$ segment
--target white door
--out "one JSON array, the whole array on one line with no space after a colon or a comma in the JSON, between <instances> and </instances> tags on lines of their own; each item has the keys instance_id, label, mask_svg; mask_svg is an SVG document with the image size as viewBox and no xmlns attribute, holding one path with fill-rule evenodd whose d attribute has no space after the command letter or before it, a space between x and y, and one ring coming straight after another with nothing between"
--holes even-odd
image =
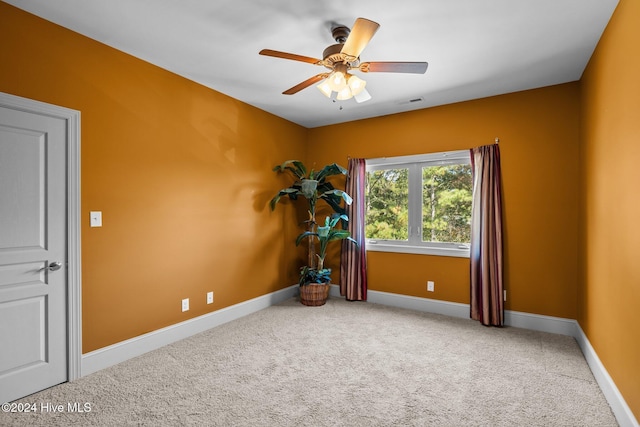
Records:
<instances>
[{"instance_id":1,"label":"white door","mask_svg":"<svg viewBox=\"0 0 640 427\"><path fill-rule=\"evenodd\" d=\"M68 132L66 120L37 112L20 110L0 105L0 403L10 401L65 381L69 378L67 367L67 283L66 156Z\"/></svg>"}]
</instances>

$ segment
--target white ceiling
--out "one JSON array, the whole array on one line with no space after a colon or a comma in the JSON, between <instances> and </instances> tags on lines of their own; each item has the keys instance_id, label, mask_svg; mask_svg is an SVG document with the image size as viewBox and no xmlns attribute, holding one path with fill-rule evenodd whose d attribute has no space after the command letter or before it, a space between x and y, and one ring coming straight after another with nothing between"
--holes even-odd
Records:
<instances>
[{"instance_id":1,"label":"white ceiling","mask_svg":"<svg viewBox=\"0 0 640 427\"><path fill-rule=\"evenodd\" d=\"M271 113L307 127L313 127L412 110L579 80L592 53L619 0L323 0L3 0L8 3ZM372 100L359 104L353 100L333 102L312 86L294 95L281 95L283 91L326 69L311 64L257 55L261 49L268 48L321 59L324 48L335 43L330 34L331 22L351 26L358 16L378 22L381 26L361 55L361 61L427 61L430 65L425 75L355 72L366 81ZM407 102L422 97L420 102Z\"/></svg>"}]
</instances>

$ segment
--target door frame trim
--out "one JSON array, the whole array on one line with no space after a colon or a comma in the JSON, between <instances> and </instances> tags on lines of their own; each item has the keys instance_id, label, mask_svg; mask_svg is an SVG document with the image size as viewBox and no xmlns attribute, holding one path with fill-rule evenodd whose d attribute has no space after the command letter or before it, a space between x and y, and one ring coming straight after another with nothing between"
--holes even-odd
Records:
<instances>
[{"instance_id":1,"label":"door frame trim","mask_svg":"<svg viewBox=\"0 0 640 427\"><path fill-rule=\"evenodd\" d=\"M81 165L80 150L80 111L0 92L0 105L17 110L41 114L65 120L67 133L66 158L66 188L67 202L66 206L67 242L67 374L68 381L72 381L81 377L82 343L81 294L81 232L80 209L81 205L80 180L80 169Z\"/></svg>"}]
</instances>

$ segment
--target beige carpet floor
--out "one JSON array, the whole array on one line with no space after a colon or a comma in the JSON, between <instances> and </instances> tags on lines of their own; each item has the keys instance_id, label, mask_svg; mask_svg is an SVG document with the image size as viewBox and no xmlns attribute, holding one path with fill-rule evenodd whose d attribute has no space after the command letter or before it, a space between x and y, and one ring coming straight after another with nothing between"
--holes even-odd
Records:
<instances>
[{"instance_id":1,"label":"beige carpet floor","mask_svg":"<svg viewBox=\"0 0 640 427\"><path fill-rule=\"evenodd\" d=\"M1 426L435 426L617 426L616 421L574 338L514 328L489 328L472 321L366 303L355 303L333 298L323 307L304 307L295 298L67 384L63 384L16 401L38 405L63 405L66 411L11 414L0 413ZM67 412L68 403L90 406L90 412Z\"/></svg>"}]
</instances>

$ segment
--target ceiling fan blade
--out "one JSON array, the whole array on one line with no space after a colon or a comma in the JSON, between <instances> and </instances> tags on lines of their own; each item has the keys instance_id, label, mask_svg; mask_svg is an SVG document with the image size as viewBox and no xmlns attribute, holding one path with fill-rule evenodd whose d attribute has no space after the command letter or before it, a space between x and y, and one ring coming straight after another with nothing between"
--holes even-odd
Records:
<instances>
[{"instance_id":1,"label":"ceiling fan blade","mask_svg":"<svg viewBox=\"0 0 640 427\"><path fill-rule=\"evenodd\" d=\"M268 49L264 49L259 52L260 55L275 57L285 59L293 60L317 65L321 65L322 61L318 59L310 57L294 54L278 51Z\"/></svg>"},{"instance_id":2,"label":"ceiling fan blade","mask_svg":"<svg viewBox=\"0 0 640 427\"><path fill-rule=\"evenodd\" d=\"M369 42L380 26L378 23L364 18L358 18L354 24L348 37L341 50L342 53L353 59L358 58L363 50Z\"/></svg>"},{"instance_id":3,"label":"ceiling fan blade","mask_svg":"<svg viewBox=\"0 0 640 427\"><path fill-rule=\"evenodd\" d=\"M291 95L296 93L324 79L328 76L328 73L321 73L310 78L283 92L283 94L287 95Z\"/></svg>"},{"instance_id":4,"label":"ceiling fan blade","mask_svg":"<svg viewBox=\"0 0 640 427\"><path fill-rule=\"evenodd\" d=\"M428 63L426 62L367 62L360 64L359 69L363 72L383 72L406 73L423 74L427 71Z\"/></svg>"}]
</instances>

